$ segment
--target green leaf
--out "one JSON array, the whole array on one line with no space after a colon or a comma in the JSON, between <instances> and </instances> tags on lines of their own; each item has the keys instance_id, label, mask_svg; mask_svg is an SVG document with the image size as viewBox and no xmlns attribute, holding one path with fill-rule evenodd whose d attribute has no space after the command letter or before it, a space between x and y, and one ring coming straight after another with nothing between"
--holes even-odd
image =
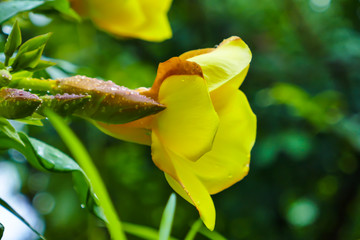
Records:
<instances>
[{"instance_id":1,"label":"green leaf","mask_svg":"<svg viewBox=\"0 0 360 240\"><path fill-rule=\"evenodd\" d=\"M7 41L5 45L4 52L6 57L5 62L5 66L8 66L9 59L21 44L22 40L20 27L19 26L17 21L15 21L11 32L7 39Z\"/></svg>"},{"instance_id":2,"label":"green leaf","mask_svg":"<svg viewBox=\"0 0 360 240\"><path fill-rule=\"evenodd\" d=\"M33 72L45 69L52 66L56 65L56 63L48 61L43 60L39 60L36 66L29 69L26 69Z\"/></svg>"},{"instance_id":3,"label":"green leaf","mask_svg":"<svg viewBox=\"0 0 360 240\"><path fill-rule=\"evenodd\" d=\"M2 238L4 231L4 227L0 222L0 240Z\"/></svg>"},{"instance_id":4,"label":"green leaf","mask_svg":"<svg viewBox=\"0 0 360 240\"><path fill-rule=\"evenodd\" d=\"M6 202L1 198L0 199L0 205L2 206L7 210L17 217L20 220L36 234L40 238L44 240L46 239L35 229L16 211ZM2 231L0 228L0 238L1 238L3 231L4 228L2 226Z\"/></svg>"},{"instance_id":5,"label":"green leaf","mask_svg":"<svg viewBox=\"0 0 360 240\"><path fill-rule=\"evenodd\" d=\"M90 185L87 177L78 164L71 158L57 149L45 143L33 138L29 138L25 133L19 132L18 133L23 144L21 144L3 133L4 132L0 132L0 149L15 149L24 155L27 160L32 166L41 171L48 172L68 172L73 174L74 182L74 186L78 192L80 200L83 206L87 206L89 210L101 219L105 220L99 211L95 199L96 198L94 194L90 189Z\"/></svg>"},{"instance_id":6,"label":"green leaf","mask_svg":"<svg viewBox=\"0 0 360 240\"><path fill-rule=\"evenodd\" d=\"M52 8L53 8L66 16L78 21L81 21L81 17L72 9L69 1L67 0L57 0L55 1L47 1L45 5L44 3L44 7L48 6Z\"/></svg>"},{"instance_id":7,"label":"green leaf","mask_svg":"<svg viewBox=\"0 0 360 240\"><path fill-rule=\"evenodd\" d=\"M13 140L24 146L24 144L20 138L20 137L14 127L5 119L0 117L0 131L1 131L7 136Z\"/></svg>"},{"instance_id":8,"label":"green leaf","mask_svg":"<svg viewBox=\"0 0 360 240\"><path fill-rule=\"evenodd\" d=\"M36 68L39 63L40 63L40 59L46 44L52 33L46 33L48 34L41 35L30 39L20 46L19 50L12 64L13 71L25 70L30 69L30 70Z\"/></svg>"},{"instance_id":9,"label":"green leaf","mask_svg":"<svg viewBox=\"0 0 360 240\"><path fill-rule=\"evenodd\" d=\"M203 225L201 219L197 219L199 220L195 221L191 227L191 228L187 234L184 240L191 240L195 239L196 235L200 229Z\"/></svg>"},{"instance_id":10,"label":"green leaf","mask_svg":"<svg viewBox=\"0 0 360 240\"><path fill-rule=\"evenodd\" d=\"M45 46L41 46L40 48L20 54L17 55L12 65L13 71L25 70L35 68L38 64L42 55L43 51Z\"/></svg>"},{"instance_id":11,"label":"green leaf","mask_svg":"<svg viewBox=\"0 0 360 240\"><path fill-rule=\"evenodd\" d=\"M42 0L37 1L33 1L27 0L29 1L24 1L18 0L20 1L11 1L1 2L0 5L0 24L1 24L10 18L21 12L28 11L36 8L40 6L46 2Z\"/></svg>"},{"instance_id":12,"label":"green leaf","mask_svg":"<svg viewBox=\"0 0 360 240\"><path fill-rule=\"evenodd\" d=\"M168 240L170 236L171 230L172 225L175 211L176 203L176 196L173 192L170 197L163 213L160 225L159 234L159 239L162 240Z\"/></svg>"},{"instance_id":13,"label":"green leaf","mask_svg":"<svg viewBox=\"0 0 360 240\"><path fill-rule=\"evenodd\" d=\"M53 172L57 171L58 172L63 172L82 171L78 164L71 158L67 155L55 148L45 143L33 138L28 138L32 146L37 157L41 159L43 163L46 163L43 165L48 165L47 170L51 170Z\"/></svg>"},{"instance_id":14,"label":"green leaf","mask_svg":"<svg viewBox=\"0 0 360 240\"><path fill-rule=\"evenodd\" d=\"M42 122L41 123L41 119L44 119L45 117L39 115L39 117L35 117L36 113L35 113L30 117L28 117L20 119L18 119L14 120L20 122L24 124L36 126L44 126Z\"/></svg>"},{"instance_id":15,"label":"green leaf","mask_svg":"<svg viewBox=\"0 0 360 240\"><path fill-rule=\"evenodd\" d=\"M47 41L48 41L52 34L53 33L48 33L46 34L40 35L30 39L20 46L19 50L17 55L20 55L26 52L32 51L40 48L46 45Z\"/></svg>"},{"instance_id":16,"label":"green leaf","mask_svg":"<svg viewBox=\"0 0 360 240\"><path fill-rule=\"evenodd\" d=\"M12 81L14 81L25 78L31 78L33 74L32 72L26 71L19 71L15 73L12 73Z\"/></svg>"},{"instance_id":17,"label":"green leaf","mask_svg":"<svg viewBox=\"0 0 360 240\"><path fill-rule=\"evenodd\" d=\"M106 218L105 224L106 223L110 233L111 237L115 240L121 240L126 239L125 235L122 229L122 225L116 213L116 211L112 203L100 176L91 160L90 156L80 141L63 120L63 119L51 111L47 111L46 114L48 118L55 128L62 139L76 159L79 163L91 183L91 188L95 196L93 199L98 202L101 207ZM95 213L100 209L94 209Z\"/></svg>"}]
</instances>

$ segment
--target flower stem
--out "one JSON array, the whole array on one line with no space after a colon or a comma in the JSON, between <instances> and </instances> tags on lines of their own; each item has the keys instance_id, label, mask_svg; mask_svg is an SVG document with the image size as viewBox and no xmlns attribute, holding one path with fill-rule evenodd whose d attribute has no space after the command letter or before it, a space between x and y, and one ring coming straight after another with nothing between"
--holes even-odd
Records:
<instances>
[{"instance_id":1,"label":"flower stem","mask_svg":"<svg viewBox=\"0 0 360 240\"><path fill-rule=\"evenodd\" d=\"M42 91L50 91L50 92L56 88L57 86L57 82L58 81L49 79L50 80L31 78L20 78L16 79L13 79L8 86L8 87L13 88L23 89L27 90Z\"/></svg>"},{"instance_id":2,"label":"flower stem","mask_svg":"<svg viewBox=\"0 0 360 240\"><path fill-rule=\"evenodd\" d=\"M97 197L100 205L107 220L106 224L109 230L112 239L117 240L125 240L126 238L122 228L122 225L117 215L114 207L107 192L104 184L102 181L100 176L91 160L90 156L80 141L66 124L59 116L52 112L47 111L46 115L54 127L77 161L85 173L89 180L94 193Z\"/></svg>"}]
</instances>

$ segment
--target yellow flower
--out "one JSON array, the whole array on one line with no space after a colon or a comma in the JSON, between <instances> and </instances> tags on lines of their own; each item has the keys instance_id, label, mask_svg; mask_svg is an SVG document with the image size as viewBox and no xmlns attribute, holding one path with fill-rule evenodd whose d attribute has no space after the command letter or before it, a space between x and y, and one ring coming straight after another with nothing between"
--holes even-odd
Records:
<instances>
[{"instance_id":1,"label":"yellow flower","mask_svg":"<svg viewBox=\"0 0 360 240\"><path fill-rule=\"evenodd\" d=\"M251 58L251 53L247 45L239 37L232 37L225 40L215 49L204 49L191 51L160 64L155 82L150 89L139 89L140 93L153 98L166 106L166 109L154 115L137 120L130 123L114 125L97 123L101 130L110 135L124 140L151 145L153 163L163 171L168 182L175 191L197 208L203 221L208 228L213 230L215 223L215 208L210 194L215 194L229 187L247 175L249 169L250 153L255 140L256 130L256 119L245 96L238 88L246 76Z\"/></svg>"},{"instance_id":2,"label":"yellow flower","mask_svg":"<svg viewBox=\"0 0 360 240\"><path fill-rule=\"evenodd\" d=\"M99 28L117 36L137 38L149 41L159 42L171 38L172 34L169 22L167 16L172 0L70 0L72 6L81 16L90 18Z\"/></svg>"}]
</instances>

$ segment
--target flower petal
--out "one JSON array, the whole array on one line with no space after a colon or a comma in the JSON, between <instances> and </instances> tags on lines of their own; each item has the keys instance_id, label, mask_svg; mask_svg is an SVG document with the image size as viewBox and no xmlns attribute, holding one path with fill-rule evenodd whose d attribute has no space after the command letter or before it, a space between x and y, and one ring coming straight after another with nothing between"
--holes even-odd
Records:
<instances>
[{"instance_id":1,"label":"flower petal","mask_svg":"<svg viewBox=\"0 0 360 240\"><path fill-rule=\"evenodd\" d=\"M179 182L174 179L169 175L165 174L167 180L169 184L177 193L196 207L199 212L200 216L206 227L210 230L214 230L216 217L216 213L214 204L212 199L209 193L203 184L199 180L191 171L192 170L185 168L187 167L177 168L178 178L180 179Z\"/></svg>"},{"instance_id":2,"label":"flower petal","mask_svg":"<svg viewBox=\"0 0 360 240\"><path fill-rule=\"evenodd\" d=\"M246 44L238 37L232 37L225 40L215 49L211 51L210 50L186 53L179 58L186 58L187 55L192 57L186 60L195 62L200 65L204 75L205 79L208 83L209 91L213 91L232 79L243 71L249 64L251 60L251 54L250 50ZM195 55L198 53L200 55Z\"/></svg>"},{"instance_id":3,"label":"flower petal","mask_svg":"<svg viewBox=\"0 0 360 240\"><path fill-rule=\"evenodd\" d=\"M161 138L158 132L155 130L152 134L152 157L154 162L160 169L164 171L167 180L172 188L180 195L195 206L199 212L200 216L204 223L210 230L214 230L216 216L214 204L206 188L193 173L186 163L190 160L185 159L177 154L176 154L164 146L165 143Z\"/></svg>"},{"instance_id":4,"label":"flower petal","mask_svg":"<svg viewBox=\"0 0 360 240\"><path fill-rule=\"evenodd\" d=\"M188 168L192 170L206 187L211 194L217 193L239 181L246 176L249 170L250 152L254 143L256 134L256 117L253 113L245 96L241 91L238 90L234 91L224 91L213 96L215 108L220 118L220 123L218 131L215 138L212 150L204 155L196 162L187 162Z\"/></svg>"},{"instance_id":5,"label":"flower petal","mask_svg":"<svg viewBox=\"0 0 360 240\"><path fill-rule=\"evenodd\" d=\"M120 1L113 1L107 0L103 1L97 0L88 0L88 5L86 6L88 10L88 14L95 24L106 31L118 36L133 37L151 41L162 41L172 37L172 31L167 17L167 13L171 5L172 0L156 1L142 0ZM73 0L73 5L76 6L76 3L80 6L80 0ZM78 12L82 10L78 8ZM83 9L85 6L83 3Z\"/></svg>"},{"instance_id":6,"label":"flower petal","mask_svg":"<svg viewBox=\"0 0 360 240\"><path fill-rule=\"evenodd\" d=\"M107 0L103 1L97 0L87 0L88 6L88 15L94 22L97 25L101 28L113 34L123 36L128 36L132 32L136 31L138 27L145 23L146 19L140 4L138 1L113 1Z\"/></svg>"},{"instance_id":7,"label":"flower petal","mask_svg":"<svg viewBox=\"0 0 360 240\"><path fill-rule=\"evenodd\" d=\"M168 39L172 37L172 33L169 21L167 15L172 2L172 0L156 0L158 1L150 0L139 0L140 3L143 10L143 12L146 17L146 22L138 28L136 32L134 32L134 36L136 36L139 38L150 41L162 41Z\"/></svg>"},{"instance_id":8,"label":"flower petal","mask_svg":"<svg viewBox=\"0 0 360 240\"><path fill-rule=\"evenodd\" d=\"M166 61L159 64L155 81L150 89L144 89L138 93L157 100L160 87L165 79L172 75L197 75L203 78L203 74L201 68L197 63L184 60L178 57L173 57Z\"/></svg>"},{"instance_id":9,"label":"flower petal","mask_svg":"<svg viewBox=\"0 0 360 240\"><path fill-rule=\"evenodd\" d=\"M126 141L147 145L151 145L151 127L154 116L149 116L129 123L123 124L109 124L101 122L97 122L93 121L93 124L103 132L108 135Z\"/></svg>"},{"instance_id":10,"label":"flower petal","mask_svg":"<svg viewBox=\"0 0 360 240\"><path fill-rule=\"evenodd\" d=\"M155 115L157 120L152 128L157 130L163 141L170 150L190 160L195 161L212 148L212 144L219 122L218 118L211 101L207 86L203 78L197 75L173 75L166 78L162 83L159 90L158 98L158 102L166 106L166 109Z\"/></svg>"}]
</instances>

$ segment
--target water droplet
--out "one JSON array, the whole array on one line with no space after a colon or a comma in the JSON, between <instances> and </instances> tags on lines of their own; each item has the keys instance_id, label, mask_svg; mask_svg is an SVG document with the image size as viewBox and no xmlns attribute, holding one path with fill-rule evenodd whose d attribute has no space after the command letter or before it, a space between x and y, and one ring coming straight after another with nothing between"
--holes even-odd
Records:
<instances>
[{"instance_id":1,"label":"water droplet","mask_svg":"<svg viewBox=\"0 0 360 240\"><path fill-rule=\"evenodd\" d=\"M228 174L228 176L226 176L230 179L234 177L233 176L232 174Z\"/></svg>"},{"instance_id":2,"label":"water droplet","mask_svg":"<svg viewBox=\"0 0 360 240\"><path fill-rule=\"evenodd\" d=\"M81 204L81 206L80 204L81 208L85 208L85 204Z\"/></svg>"}]
</instances>

